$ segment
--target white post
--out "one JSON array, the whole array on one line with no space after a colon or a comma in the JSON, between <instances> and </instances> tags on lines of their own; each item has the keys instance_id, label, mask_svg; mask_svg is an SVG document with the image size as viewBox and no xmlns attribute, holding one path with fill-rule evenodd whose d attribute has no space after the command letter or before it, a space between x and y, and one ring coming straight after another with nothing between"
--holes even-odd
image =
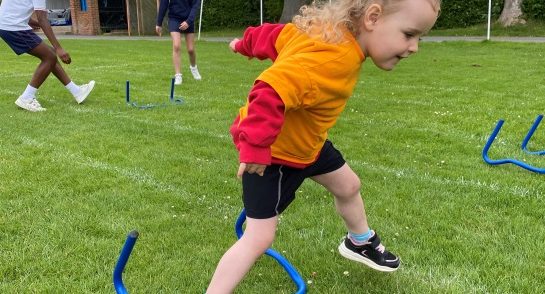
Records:
<instances>
[{"instance_id":1,"label":"white post","mask_svg":"<svg viewBox=\"0 0 545 294\"><path fill-rule=\"evenodd\" d=\"M491 12L492 4L492 0L489 0L488 13L488 18L487 35L487 40L490 40L491 22Z\"/></svg>"},{"instance_id":2,"label":"white post","mask_svg":"<svg viewBox=\"0 0 545 294\"><path fill-rule=\"evenodd\" d=\"M262 26L263 23L263 0L260 0L260 22Z\"/></svg>"},{"instance_id":3,"label":"white post","mask_svg":"<svg viewBox=\"0 0 545 294\"><path fill-rule=\"evenodd\" d=\"M201 30L202 21L203 5L204 0L201 0L200 12L199 21L198 36L198 40L200 40Z\"/></svg>"}]
</instances>

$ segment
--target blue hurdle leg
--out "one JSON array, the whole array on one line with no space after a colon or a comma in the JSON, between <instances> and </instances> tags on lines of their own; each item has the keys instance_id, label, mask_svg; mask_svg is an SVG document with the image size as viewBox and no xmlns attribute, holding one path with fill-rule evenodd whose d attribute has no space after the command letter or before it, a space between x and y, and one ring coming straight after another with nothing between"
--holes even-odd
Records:
<instances>
[{"instance_id":1,"label":"blue hurdle leg","mask_svg":"<svg viewBox=\"0 0 545 294\"><path fill-rule=\"evenodd\" d=\"M123 283L122 274L127 263L131 253L133 249L139 234L136 230L132 230L128 235L125 243L123 247L113 273L113 281L115 290L117 294L126 294L128 293Z\"/></svg>"},{"instance_id":2,"label":"blue hurdle leg","mask_svg":"<svg viewBox=\"0 0 545 294\"><path fill-rule=\"evenodd\" d=\"M530 154L543 155L545 155L545 150L537 151L531 151L527 149L527 145L529 141L533 135L543 118L543 115L539 114L527 134L523 140L522 144L521 145L522 150Z\"/></svg>"},{"instance_id":3,"label":"blue hurdle leg","mask_svg":"<svg viewBox=\"0 0 545 294\"><path fill-rule=\"evenodd\" d=\"M171 103L174 99L174 92L175 82L175 78L172 78L171 81L170 97L170 99Z\"/></svg>"},{"instance_id":4,"label":"blue hurdle leg","mask_svg":"<svg viewBox=\"0 0 545 294\"><path fill-rule=\"evenodd\" d=\"M130 82L128 79L126 82L126 103L130 103Z\"/></svg>"}]
</instances>

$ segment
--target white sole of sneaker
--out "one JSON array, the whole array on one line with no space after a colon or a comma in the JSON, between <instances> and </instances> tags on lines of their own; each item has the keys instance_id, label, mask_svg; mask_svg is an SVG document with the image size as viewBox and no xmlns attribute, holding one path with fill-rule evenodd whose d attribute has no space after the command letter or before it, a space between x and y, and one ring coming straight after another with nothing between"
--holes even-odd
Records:
<instances>
[{"instance_id":1,"label":"white sole of sneaker","mask_svg":"<svg viewBox=\"0 0 545 294\"><path fill-rule=\"evenodd\" d=\"M338 249L339 253L344 257L351 260L362 263L371 268L378 271L385 272L392 272L397 270L399 268L392 268L384 266L378 265L369 259L366 258L350 250L345 246L344 242L343 242L339 245Z\"/></svg>"},{"instance_id":2,"label":"white sole of sneaker","mask_svg":"<svg viewBox=\"0 0 545 294\"><path fill-rule=\"evenodd\" d=\"M44 109L43 107L38 109L34 109L26 107L24 103L19 101L19 99L15 101L15 104L22 109L25 110L32 112L39 112L46 111L45 107Z\"/></svg>"}]
</instances>

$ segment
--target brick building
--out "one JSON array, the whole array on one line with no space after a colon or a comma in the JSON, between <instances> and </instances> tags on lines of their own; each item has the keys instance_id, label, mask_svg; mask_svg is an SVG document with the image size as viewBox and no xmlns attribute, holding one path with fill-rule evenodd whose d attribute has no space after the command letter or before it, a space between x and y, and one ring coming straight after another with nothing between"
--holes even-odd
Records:
<instances>
[{"instance_id":1,"label":"brick building","mask_svg":"<svg viewBox=\"0 0 545 294\"><path fill-rule=\"evenodd\" d=\"M99 11L99 0L69 0L69 6L71 14L72 26L72 33L79 35L97 35L101 33L101 29Z\"/></svg>"},{"instance_id":2,"label":"brick building","mask_svg":"<svg viewBox=\"0 0 545 294\"><path fill-rule=\"evenodd\" d=\"M46 0L46 7L49 11L49 16L50 22L54 27L54 31L82 35L97 35L105 33L113 33L133 35L150 35L155 33L155 21L159 0Z\"/></svg>"},{"instance_id":3,"label":"brick building","mask_svg":"<svg viewBox=\"0 0 545 294\"><path fill-rule=\"evenodd\" d=\"M50 20L54 20L57 14L60 16L64 10L70 15L71 27L68 31L73 34L82 35L95 35L113 32L123 34L131 34L131 31L134 35L151 34L154 32L155 19L159 0L47 0L47 7L50 12ZM63 30L67 31L68 27Z\"/></svg>"}]
</instances>

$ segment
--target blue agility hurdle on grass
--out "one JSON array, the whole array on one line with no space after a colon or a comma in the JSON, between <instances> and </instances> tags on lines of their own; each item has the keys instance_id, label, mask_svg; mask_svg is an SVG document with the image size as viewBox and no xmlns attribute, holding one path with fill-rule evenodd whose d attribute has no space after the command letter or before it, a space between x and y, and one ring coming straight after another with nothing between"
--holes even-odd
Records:
<instances>
[{"instance_id":1,"label":"blue agility hurdle on grass","mask_svg":"<svg viewBox=\"0 0 545 294\"><path fill-rule=\"evenodd\" d=\"M120 294L124 294L128 293L124 285L122 278L122 274L127 263L131 253L133 249L139 234L136 230L132 230L128 235L125 243L123 247L113 273L113 280L114 286L116 293Z\"/></svg>"},{"instance_id":2,"label":"blue agility hurdle on grass","mask_svg":"<svg viewBox=\"0 0 545 294\"><path fill-rule=\"evenodd\" d=\"M117 262L113 274L113 283L117 294L126 294L128 293L123 283L122 274L124 270L139 234L136 230L132 230L128 235ZM291 265L287 259L277 252L269 248L265 253L275 259L285 270L296 285L298 289L296 294L302 294L306 293L306 284L295 268ZM242 227L246 219L246 214L244 210L242 210L235 224L235 231L239 239L243 235L243 231Z\"/></svg>"},{"instance_id":3,"label":"blue agility hurdle on grass","mask_svg":"<svg viewBox=\"0 0 545 294\"><path fill-rule=\"evenodd\" d=\"M493 131L484 147L482 152L482 156L485 162L492 165L499 165L509 163L514 164L520 167L528 170L534 172L541 174L545 174L545 168L538 168L527 164L521 161L514 159L508 159L510 158L504 159L494 160L489 158L488 153L489 150L496 137L501 129L504 122L505 121L500 119L497 123Z\"/></svg>"},{"instance_id":4,"label":"blue agility hurdle on grass","mask_svg":"<svg viewBox=\"0 0 545 294\"><path fill-rule=\"evenodd\" d=\"M306 285L304 281L295 268L291 265L287 259L277 252L270 248L266 250L265 254L275 259L284 269L288 274L292 280L296 285L298 289L296 294L301 294L306 293ZM235 225L235 231L239 239L243 236L243 231L242 227L246 219L246 214L244 208L238 218Z\"/></svg>"},{"instance_id":5,"label":"blue agility hurdle on grass","mask_svg":"<svg viewBox=\"0 0 545 294\"><path fill-rule=\"evenodd\" d=\"M545 155L545 150L537 151L531 151L527 149L527 145L529 141L533 135L543 118L543 115L539 114L541 115L538 115L532 126L528 132L525 138L524 138L521 146L522 150L530 154L541 155Z\"/></svg>"},{"instance_id":6,"label":"blue agility hurdle on grass","mask_svg":"<svg viewBox=\"0 0 545 294\"><path fill-rule=\"evenodd\" d=\"M170 92L169 99L169 103L151 104L149 104L141 105L131 99L130 85L130 81L126 80L126 101L127 105L141 109L149 109L159 107L164 107L172 105L183 105L184 101L182 97L175 97L174 94L174 88L175 78L171 79Z\"/></svg>"}]
</instances>

